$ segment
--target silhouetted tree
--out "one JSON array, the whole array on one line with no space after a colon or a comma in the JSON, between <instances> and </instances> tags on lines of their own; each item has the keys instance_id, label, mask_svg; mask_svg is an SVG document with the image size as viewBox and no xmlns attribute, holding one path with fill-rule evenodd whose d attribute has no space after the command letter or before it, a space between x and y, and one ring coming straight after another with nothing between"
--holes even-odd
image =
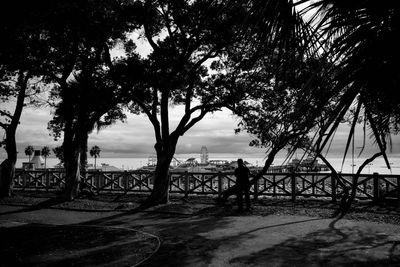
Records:
<instances>
[{"instance_id":1,"label":"silhouetted tree","mask_svg":"<svg viewBox=\"0 0 400 267\"><path fill-rule=\"evenodd\" d=\"M136 14L137 22L141 27L139 34L151 46L152 50L149 56L143 60L143 79L132 92L132 101L140 108L141 112L145 113L153 126L156 141L155 148L157 156L157 164L154 176L154 186L151 194L145 203L150 205L168 202L169 166L174 155L179 138L183 135L207 114L218 110L224 107L231 107L242 96L229 87L219 84L219 80L209 71L207 65L212 62L212 68L217 68L225 57L230 56L229 51L239 45L247 44L247 49L256 50L260 47L273 45L272 36L280 36L290 33L288 19L285 24L281 24L282 17L295 19L293 7L289 2L283 1L185 1L178 1L136 1ZM171 104L184 104L184 112L176 128L171 130L169 108ZM129 76L134 74L127 58L125 79L129 80Z\"/></svg>"},{"instance_id":2,"label":"silhouetted tree","mask_svg":"<svg viewBox=\"0 0 400 267\"><path fill-rule=\"evenodd\" d=\"M15 166L17 159L16 134L17 127L18 127L24 104L26 96L26 92L28 87L28 81L30 77L29 71L25 71L22 69L20 70L12 71L11 74L4 74L0 85L1 91L1 99L3 103L8 100L13 96L15 96L17 100L13 114L6 109L1 108L0 113L1 117L0 126L5 131L4 138L0 143L5 149L8 157L1 163L0 172L0 198L11 195L12 191L12 183L14 178ZM12 82L13 78L17 78L17 82ZM8 71L3 69L3 73Z\"/></svg>"},{"instance_id":3,"label":"silhouetted tree","mask_svg":"<svg viewBox=\"0 0 400 267\"><path fill-rule=\"evenodd\" d=\"M101 156L100 155L101 149L96 145L94 146L90 149L90 153L89 151L91 157L94 157L95 161L95 170L97 169L96 166L97 167L96 163L97 157Z\"/></svg>"},{"instance_id":4,"label":"silhouetted tree","mask_svg":"<svg viewBox=\"0 0 400 267\"><path fill-rule=\"evenodd\" d=\"M335 89L340 99L334 112L324 122L319 137L315 143L315 147L320 151L325 148L333 136L338 126L345 116L351 109L351 126L345 150L345 156L354 137L355 125L361 121L364 125L364 141L367 125L371 130L372 134L381 152L373 155L361 165L354 177L352 190L346 205L343 209L343 213L347 212L356 194L358 178L363 168L376 157L383 156L387 166L390 170L390 165L386 155L386 138L391 133L397 133L399 129L400 97L397 92L399 88L399 78L397 65L400 60L400 54L398 37L400 24L400 9L395 1L364 1L358 0L349 2L343 1L309 1L306 10L311 10L315 15L311 20L312 24L317 25L315 30L321 38L321 43L329 44L327 54L335 64L335 78L337 82Z\"/></svg>"},{"instance_id":5,"label":"silhouetted tree","mask_svg":"<svg viewBox=\"0 0 400 267\"><path fill-rule=\"evenodd\" d=\"M61 12L63 16L61 20L57 15L57 20L48 33L49 37L54 43L56 53L53 68L49 69L48 76L54 79L57 84L53 93L54 100L55 116L48 125L57 139L63 132L64 164L66 171L66 197L71 200L75 197L79 189L80 172L82 167L82 162L86 162L87 142L88 136L95 128L100 129L109 125L117 120L126 118L119 103L123 103L121 87L116 85L113 81L114 63L110 55L110 50L120 41L125 39L125 32L129 30L131 26L127 23L124 10L130 8L125 1L88 1L84 2L78 1L70 1L64 5Z\"/></svg>"},{"instance_id":6,"label":"silhouetted tree","mask_svg":"<svg viewBox=\"0 0 400 267\"><path fill-rule=\"evenodd\" d=\"M6 10L7 14L0 16L0 33L2 40L0 47L0 96L2 104L0 114L1 118L0 126L4 129L5 137L2 142L7 153L7 158L1 163L0 182L0 197L11 194L11 186L15 171L15 165L17 157L16 142L15 134L18 126L24 105L32 101L32 96L43 89L43 85L47 82L43 75L48 65L46 64L52 49L52 45L46 37L43 21L43 19L51 6L52 1L47 1L25 2L16 0L8 5ZM8 105L2 105L7 102L14 99L15 106L9 106L14 112L2 108Z\"/></svg>"},{"instance_id":7,"label":"silhouetted tree","mask_svg":"<svg viewBox=\"0 0 400 267\"><path fill-rule=\"evenodd\" d=\"M323 59L310 58L305 60L302 56L295 56L289 61L285 58L280 58L280 67L276 69L276 63L260 58L258 60L258 64L254 64L246 73L242 71L242 77L235 74L237 86L248 88L247 98L236 104L235 113L240 119L238 131L245 130L256 138L249 144L254 146L265 147L268 154L264 166L249 183L255 184L268 170L278 152L288 146L291 154L297 149L302 146L303 142L315 133L322 118L328 114L334 105L334 98L331 85L326 78L326 71L330 69L331 65ZM235 185L224 192L220 201L224 201L236 191Z\"/></svg>"},{"instance_id":8,"label":"silhouetted tree","mask_svg":"<svg viewBox=\"0 0 400 267\"><path fill-rule=\"evenodd\" d=\"M24 151L25 151L25 155L29 157L29 163L31 160L31 156L33 155L34 151L34 147L30 145L26 147Z\"/></svg>"},{"instance_id":9,"label":"silhouetted tree","mask_svg":"<svg viewBox=\"0 0 400 267\"><path fill-rule=\"evenodd\" d=\"M50 151L49 147L46 146L42 148L41 153L45 160L45 169L47 169L47 158L51 153L51 149Z\"/></svg>"}]
</instances>

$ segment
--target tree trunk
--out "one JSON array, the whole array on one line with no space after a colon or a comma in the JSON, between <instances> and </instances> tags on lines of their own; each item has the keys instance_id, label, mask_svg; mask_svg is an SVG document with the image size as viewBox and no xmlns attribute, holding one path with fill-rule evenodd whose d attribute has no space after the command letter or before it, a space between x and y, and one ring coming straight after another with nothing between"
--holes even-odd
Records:
<instances>
[{"instance_id":1,"label":"tree trunk","mask_svg":"<svg viewBox=\"0 0 400 267\"><path fill-rule=\"evenodd\" d=\"M158 157L157 163L154 175L153 189L149 198L145 201L145 205L149 205L150 206L160 204L164 204L168 203L169 199L169 167L173 156L162 155Z\"/></svg>"},{"instance_id":2,"label":"tree trunk","mask_svg":"<svg viewBox=\"0 0 400 267\"><path fill-rule=\"evenodd\" d=\"M6 136L5 137L5 149L7 153L7 158L1 163L0 178L0 198L12 195L12 189L13 181L15 173L15 167L17 159L16 136L15 138L17 127L18 127L24 104L28 79L30 78L29 73L24 74L24 72L20 70L18 78L18 85L19 91L15 108L15 110L10 123L5 129Z\"/></svg>"},{"instance_id":3,"label":"tree trunk","mask_svg":"<svg viewBox=\"0 0 400 267\"><path fill-rule=\"evenodd\" d=\"M68 153L69 155L64 159L64 163L66 175L66 179L65 196L68 201L72 201L77 196L79 191L80 175L80 151L81 150L77 149L75 150L71 152L73 153Z\"/></svg>"},{"instance_id":4,"label":"tree trunk","mask_svg":"<svg viewBox=\"0 0 400 267\"><path fill-rule=\"evenodd\" d=\"M14 162L8 158L1 163L0 168L0 199L6 197L11 196L12 194L12 186L15 173L15 162Z\"/></svg>"},{"instance_id":5,"label":"tree trunk","mask_svg":"<svg viewBox=\"0 0 400 267\"><path fill-rule=\"evenodd\" d=\"M82 173L86 172L87 168L87 150L88 138L88 134L85 134L87 135L83 137L82 136L83 140L80 146L81 146L80 163L80 170ZM86 131L82 131L83 133Z\"/></svg>"},{"instance_id":6,"label":"tree trunk","mask_svg":"<svg viewBox=\"0 0 400 267\"><path fill-rule=\"evenodd\" d=\"M341 198L340 204L338 210L334 213L334 217L338 216L340 214L345 214L346 210L346 204L349 197L349 191L346 184L342 181L341 177L327 159L320 153L318 153L318 157L326 164L331 171L331 175L333 176L337 183L341 187L343 191L343 195Z\"/></svg>"},{"instance_id":7,"label":"tree trunk","mask_svg":"<svg viewBox=\"0 0 400 267\"><path fill-rule=\"evenodd\" d=\"M0 198L5 198L3 197L11 196L12 192L12 188L15 171L15 168L17 157L15 134L9 132L9 128L6 132L6 141L5 139L6 145L7 158L1 163L0 178Z\"/></svg>"},{"instance_id":8,"label":"tree trunk","mask_svg":"<svg viewBox=\"0 0 400 267\"><path fill-rule=\"evenodd\" d=\"M344 217L349 211L355 199L357 191L359 178L362 171L367 165L383 154L382 152L378 152L371 157L364 161L359 168L354 176L353 180L353 184L352 184L350 196L348 197L346 201L341 208L341 211L340 218Z\"/></svg>"}]
</instances>

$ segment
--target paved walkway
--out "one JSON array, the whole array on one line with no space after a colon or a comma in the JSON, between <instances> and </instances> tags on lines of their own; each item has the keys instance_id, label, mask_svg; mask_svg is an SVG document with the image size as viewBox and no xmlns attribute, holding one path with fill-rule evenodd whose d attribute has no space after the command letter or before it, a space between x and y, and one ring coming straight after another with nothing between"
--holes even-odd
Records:
<instances>
[{"instance_id":1,"label":"paved walkway","mask_svg":"<svg viewBox=\"0 0 400 267\"><path fill-rule=\"evenodd\" d=\"M306 266L400 266L400 226L362 221L358 221L323 219L310 217L269 215L270 216L256 216L249 214L241 214L226 216L212 216L208 215L198 216L172 214L153 211L145 212L89 212L69 211L53 209L43 209L32 211L23 210L24 208L0 205L0 229L18 227L22 224L29 224L33 223L57 225L66 225L118 227L143 231L161 237L161 246L152 257L140 265L147 266Z\"/></svg>"}]
</instances>

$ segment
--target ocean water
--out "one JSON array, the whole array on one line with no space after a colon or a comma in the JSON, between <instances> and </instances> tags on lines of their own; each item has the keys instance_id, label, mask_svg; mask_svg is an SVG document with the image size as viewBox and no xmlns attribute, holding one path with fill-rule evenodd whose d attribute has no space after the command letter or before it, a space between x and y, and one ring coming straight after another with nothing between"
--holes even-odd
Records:
<instances>
[{"instance_id":1,"label":"ocean water","mask_svg":"<svg viewBox=\"0 0 400 267\"><path fill-rule=\"evenodd\" d=\"M97 158L97 165L106 164L116 167L122 170L134 170L148 164L148 156L143 157L121 158L105 158L101 157ZM386 167L383 158L378 158L364 168L362 173L366 174L370 173L371 174L375 172L382 174L400 174L400 155L396 155L394 156L389 156L389 160L391 168L390 170ZM352 166L352 159L347 159L342 166L342 158L338 157L327 157L333 167L338 171L345 173L356 173L359 167L365 160L365 158L354 158L354 166ZM256 166L263 166L266 160L261 156L248 156L241 154L234 155L230 154L210 154L209 159L234 161L241 157L246 161ZM198 162L200 162L200 158L199 154L178 154L174 157L182 162L189 158L196 158ZM47 158L47 167L52 167L59 163L58 158ZM279 157L275 159L273 166L279 166L286 163L285 158ZM17 162L17 168L22 167L22 162L27 162L28 158L20 158ZM94 158L88 158L88 163L94 165ZM319 159L318 163L322 163Z\"/></svg>"}]
</instances>

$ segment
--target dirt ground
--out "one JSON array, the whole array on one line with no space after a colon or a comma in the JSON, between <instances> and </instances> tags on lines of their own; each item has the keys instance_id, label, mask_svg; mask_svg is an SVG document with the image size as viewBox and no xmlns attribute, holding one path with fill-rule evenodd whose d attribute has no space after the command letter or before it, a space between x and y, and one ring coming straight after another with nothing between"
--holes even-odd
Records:
<instances>
[{"instance_id":1,"label":"dirt ground","mask_svg":"<svg viewBox=\"0 0 400 267\"><path fill-rule=\"evenodd\" d=\"M72 202L60 202L51 194L29 194L19 194L0 202L0 252L2 260L0 266L109 266L213 266L400 266L400 213L397 203L386 203L378 206L367 203L357 203L349 215L338 221L331 217L337 205L328 201L306 200L299 200L294 203L283 199L266 199L254 202L252 211L239 213L236 209L234 199L225 206L216 206L214 200L209 198L191 198L184 201L179 198L173 198L170 204L163 205L144 211L135 209L142 198L138 196L122 196L110 195L78 199Z\"/></svg>"}]
</instances>

